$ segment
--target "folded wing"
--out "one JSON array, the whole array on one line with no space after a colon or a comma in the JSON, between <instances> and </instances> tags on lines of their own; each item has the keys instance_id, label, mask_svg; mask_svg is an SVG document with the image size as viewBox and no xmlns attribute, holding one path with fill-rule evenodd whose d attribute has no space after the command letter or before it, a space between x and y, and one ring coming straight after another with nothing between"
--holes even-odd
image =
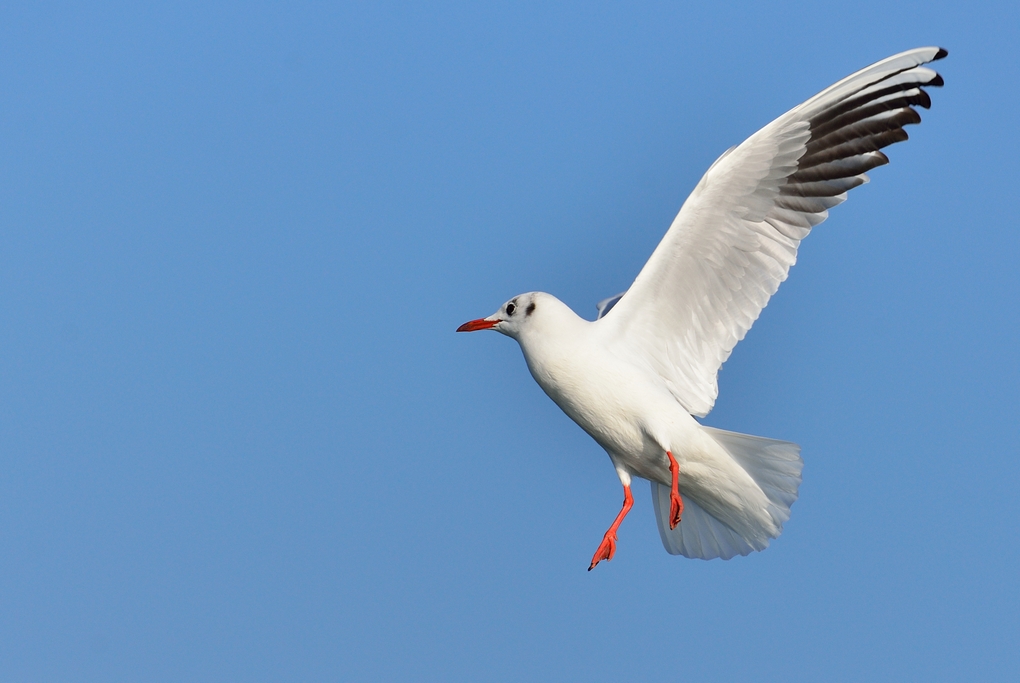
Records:
<instances>
[{"instance_id":1,"label":"folded wing","mask_svg":"<svg viewBox=\"0 0 1020 683\"><path fill-rule=\"evenodd\" d=\"M942 77L922 64L947 56L944 49L931 47L916 49L887 58L840 81L779 118L721 156L702 178L630 289L619 300L600 307L600 322L623 355L638 355L654 366L678 401L693 415L704 416L710 411L718 394L716 375L738 341L742 339L794 264L800 241L827 216L828 209L845 200L847 191L868 181L866 171L889 162L880 149L908 138L903 126L921 122L915 107L930 107L930 99L923 86L942 86Z\"/></svg>"}]
</instances>

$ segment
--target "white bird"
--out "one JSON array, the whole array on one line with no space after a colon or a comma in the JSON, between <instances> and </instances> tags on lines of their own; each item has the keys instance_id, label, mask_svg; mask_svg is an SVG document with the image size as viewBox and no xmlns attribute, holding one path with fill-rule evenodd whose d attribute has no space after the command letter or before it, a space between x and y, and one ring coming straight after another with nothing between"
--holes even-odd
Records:
<instances>
[{"instance_id":1,"label":"white bird","mask_svg":"<svg viewBox=\"0 0 1020 683\"><path fill-rule=\"evenodd\" d=\"M922 64L946 57L946 50L927 46L894 55L847 77L773 121L714 162L684 204L660 243L627 292L599 303L597 321L585 321L552 295L533 291L513 298L490 316L463 324L457 332L493 329L517 340L533 377L551 399L608 453L624 489L624 504L593 557L589 569L615 555L617 529L633 504L630 487L633 476L649 480L660 537L668 553L703 559L728 558L764 549L780 534L798 494L803 462L796 444L709 428L693 419L709 414L717 396L717 372L754 322L795 261L799 243L851 189L868 181L866 171L889 162L880 149L908 138L903 126L921 121L914 107L931 107L924 86L942 86L942 77Z\"/></svg>"}]
</instances>

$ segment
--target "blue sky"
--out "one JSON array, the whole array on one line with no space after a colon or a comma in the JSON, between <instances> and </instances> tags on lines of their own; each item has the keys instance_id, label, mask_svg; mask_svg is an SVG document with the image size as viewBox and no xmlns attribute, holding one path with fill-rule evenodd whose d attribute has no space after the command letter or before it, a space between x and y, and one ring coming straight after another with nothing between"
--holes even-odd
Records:
<instances>
[{"instance_id":1,"label":"blue sky","mask_svg":"<svg viewBox=\"0 0 1020 683\"><path fill-rule=\"evenodd\" d=\"M10 681L601 681L673 679L692 681L1013 681L1020 677L1020 493L1020 402L1017 162L1018 4L1017 3L661 3L269 4L29 4L0 8L0 677ZM620 486L605 454L540 392L512 341L495 334L455 335L453 329L523 291L548 290L588 317L598 300L628 287L700 175L720 153L836 79L897 51L932 43L950 49L932 109L881 169L805 241L791 276L722 370L713 426L799 442L806 462L801 496L780 540L752 557L703 562L668 556L660 545L645 485L620 532L617 557L588 574L587 563L620 505Z\"/></svg>"}]
</instances>

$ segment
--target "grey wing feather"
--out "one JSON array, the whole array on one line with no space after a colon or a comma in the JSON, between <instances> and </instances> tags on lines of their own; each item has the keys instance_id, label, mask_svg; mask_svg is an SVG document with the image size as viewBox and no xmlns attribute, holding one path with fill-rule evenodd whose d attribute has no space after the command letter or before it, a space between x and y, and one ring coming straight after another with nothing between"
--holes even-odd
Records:
<instances>
[{"instance_id":1,"label":"grey wing feather","mask_svg":"<svg viewBox=\"0 0 1020 683\"><path fill-rule=\"evenodd\" d=\"M622 292L618 294L600 301L596 305L598 313L596 320L603 318L622 298L626 292Z\"/></svg>"}]
</instances>

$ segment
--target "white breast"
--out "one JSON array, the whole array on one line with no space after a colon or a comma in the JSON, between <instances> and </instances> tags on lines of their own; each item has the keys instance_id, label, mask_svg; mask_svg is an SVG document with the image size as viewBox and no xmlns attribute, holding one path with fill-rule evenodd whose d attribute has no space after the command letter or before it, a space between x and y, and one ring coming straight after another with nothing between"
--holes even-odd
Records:
<instances>
[{"instance_id":1,"label":"white breast","mask_svg":"<svg viewBox=\"0 0 1020 683\"><path fill-rule=\"evenodd\" d=\"M681 451L685 436L698 431L698 425L667 390L659 378L649 371L612 355L608 347L597 336L598 332L591 323L578 319L582 324L564 326L555 333L523 337L520 344L534 379L559 407L606 450L617 466L623 465L631 474L658 481L669 482L668 462L665 450Z\"/></svg>"}]
</instances>

